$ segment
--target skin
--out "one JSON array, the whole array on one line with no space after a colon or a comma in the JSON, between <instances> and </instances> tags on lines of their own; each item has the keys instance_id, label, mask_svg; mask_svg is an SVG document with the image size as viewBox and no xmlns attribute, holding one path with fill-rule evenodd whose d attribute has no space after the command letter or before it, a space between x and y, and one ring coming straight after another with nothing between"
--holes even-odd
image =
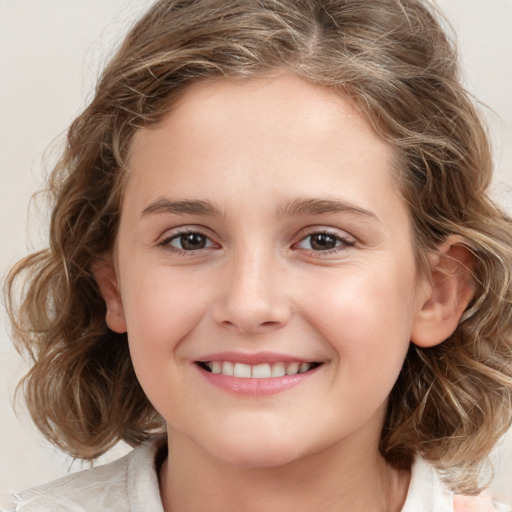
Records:
<instances>
[{"instance_id":1,"label":"skin","mask_svg":"<svg viewBox=\"0 0 512 512\"><path fill-rule=\"evenodd\" d=\"M128 179L114 255L95 271L107 306L107 324L117 332L127 331L134 367L143 389L167 423L169 455L159 474L165 512L202 511L206 502L210 511L399 511L406 498L409 475L390 468L379 453L378 444L389 393L398 375L411 340L426 347L442 341L456 325L461 287L416 270L409 214L397 190L393 174L394 154L346 100L286 73L273 78L243 82L219 81L192 85L160 124L137 132L130 150ZM195 363L207 354L229 351L241 354L277 353L323 364L292 389L266 396L238 395L212 385ZM183 230L201 234L200 243L184 248ZM324 250L316 245L322 232L334 246ZM191 201L186 209L176 207L176 202ZM434 270L441 260L430 257ZM316 209L303 200L317 200Z\"/></svg>"}]
</instances>

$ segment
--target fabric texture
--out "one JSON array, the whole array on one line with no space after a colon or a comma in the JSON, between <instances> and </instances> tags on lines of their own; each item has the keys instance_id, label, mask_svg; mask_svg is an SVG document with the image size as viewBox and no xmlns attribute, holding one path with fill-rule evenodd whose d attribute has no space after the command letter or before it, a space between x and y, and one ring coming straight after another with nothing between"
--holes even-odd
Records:
<instances>
[{"instance_id":1,"label":"fabric texture","mask_svg":"<svg viewBox=\"0 0 512 512\"><path fill-rule=\"evenodd\" d=\"M96 512L100 511L119 512L164 512L160 497L155 459L163 439L156 439L138 447L124 457L112 463L82 471L44 485L29 489L11 497L11 504L5 508L1 508L0 512ZM490 501L482 498L466 498L454 496L443 484L432 466L418 457L413 466L408 495L402 512L491 512L495 510Z\"/></svg>"},{"instance_id":2,"label":"fabric texture","mask_svg":"<svg viewBox=\"0 0 512 512\"><path fill-rule=\"evenodd\" d=\"M156 440L140 446L125 456L111 463L75 473L50 483L24 491L12 497L12 505L0 512L97 512L101 511L118 512L164 512L160 498L158 480L155 464L155 456L162 441Z\"/></svg>"}]
</instances>

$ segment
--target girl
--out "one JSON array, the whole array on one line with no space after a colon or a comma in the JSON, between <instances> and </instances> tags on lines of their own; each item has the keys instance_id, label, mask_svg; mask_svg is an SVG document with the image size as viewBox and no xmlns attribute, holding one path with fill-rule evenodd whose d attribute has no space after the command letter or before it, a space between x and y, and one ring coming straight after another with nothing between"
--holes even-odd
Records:
<instances>
[{"instance_id":1,"label":"girl","mask_svg":"<svg viewBox=\"0 0 512 512\"><path fill-rule=\"evenodd\" d=\"M100 79L93 101L70 128L67 148L50 181L54 201L49 248L26 258L12 270L6 287L17 341L35 360L24 386L35 423L50 440L77 458L94 459L122 438L137 448L123 459L14 496L11 511L120 511L408 511L493 510L489 500L477 495L483 485L478 472L495 442L510 426L512 415L511 271L512 267L511 222L487 197L492 168L488 142L479 116L459 81L455 52L431 6L419 0L230 0L161 0L134 27ZM13 297L17 280L25 280L20 303Z\"/></svg>"}]
</instances>

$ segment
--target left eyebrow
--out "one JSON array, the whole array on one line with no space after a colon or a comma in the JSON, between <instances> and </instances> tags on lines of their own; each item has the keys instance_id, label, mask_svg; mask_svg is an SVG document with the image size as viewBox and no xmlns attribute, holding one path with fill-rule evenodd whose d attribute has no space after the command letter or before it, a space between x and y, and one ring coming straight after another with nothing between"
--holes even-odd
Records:
<instances>
[{"instance_id":1,"label":"left eyebrow","mask_svg":"<svg viewBox=\"0 0 512 512\"><path fill-rule=\"evenodd\" d=\"M346 201L340 200L309 198L299 198L288 201L278 208L278 216L310 215L315 215L341 213L347 213L363 217L380 222L380 220L374 212L365 209Z\"/></svg>"},{"instance_id":2,"label":"left eyebrow","mask_svg":"<svg viewBox=\"0 0 512 512\"><path fill-rule=\"evenodd\" d=\"M180 215L186 214L195 215L206 215L208 216L221 215L220 209L215 204L208 201L200 200L183 200L175 201L165 198L159 198L144 209L141 214L141 218L153 214L163 214L168 213Z\"/></svg>"}]
</instances>

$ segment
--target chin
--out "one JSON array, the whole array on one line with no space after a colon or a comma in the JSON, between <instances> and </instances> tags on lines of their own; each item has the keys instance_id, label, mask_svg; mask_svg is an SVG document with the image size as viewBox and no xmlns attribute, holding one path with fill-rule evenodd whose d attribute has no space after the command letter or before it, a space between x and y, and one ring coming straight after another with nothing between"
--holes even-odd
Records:
<instances>
[{"instance_id":1,"label":"chin","mask_svg":"<svg viewBox=\"0 0 512 512\"><path fill-rule=\"evenodd\" d=\"M294 443L290 443L290 439L280 439L270 435L261 435L256 438L252 436L248 439L243 436L235 435L221 443L216 444L217 449L211 452L214 457L229 465L241 468L252 468L256 469L263 468L274 468L290 464L306 455L302 442Z\"/></svg>"},{"instance_id":2,"label":"chin","mask_svg":"<svg viewBox=\"0 0 512 512\"><path fill-rule=\"evenodd\" d=\"M239 468L254 469L275 468L287 465L294 462L300 457L294 453L284 452L281 450L272 451L267 448L264 453L261 451L254 451L246 450L242 452L226 454L222 457L226 464Z\"/></svg>"}]
</instances>

